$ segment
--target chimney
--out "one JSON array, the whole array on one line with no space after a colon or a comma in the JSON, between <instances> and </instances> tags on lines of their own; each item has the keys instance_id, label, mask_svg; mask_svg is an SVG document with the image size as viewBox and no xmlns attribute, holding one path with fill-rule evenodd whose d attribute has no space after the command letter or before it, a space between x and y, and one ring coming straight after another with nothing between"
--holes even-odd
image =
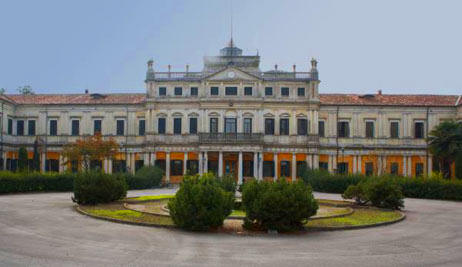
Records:
<instances>
[{"instance_id":1,"label":"chimney","mask_svg":"<svg viewBox=\"0 0 462 267\"><path fill-rule=\"evenodd\" d=\"M382 90L378 90L378 95L382 95Z\"/></svg>"},{"instance_id":2,"label":"chimney","mask_svg":"<svg viewBox=\"0 0 462 267\"><path fill-rule=\"evenodd\" d=\"M89 90L87 89L85 89L85 94L88 94L89 92Z\"/></svg>"}]
</instances>

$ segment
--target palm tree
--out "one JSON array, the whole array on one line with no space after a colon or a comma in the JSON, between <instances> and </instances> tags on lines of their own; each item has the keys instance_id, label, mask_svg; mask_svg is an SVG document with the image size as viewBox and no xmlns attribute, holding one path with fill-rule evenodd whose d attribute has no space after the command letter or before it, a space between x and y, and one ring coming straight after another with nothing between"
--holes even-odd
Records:
<instances>
[{"instance_id":1,"label":"palm tree","mask_svg":"<svg viewBox=\"0 0 462 267\"><path fill-rule=\"evenodd\" d=\"M440 170L442 171L445 178L450 178L450 168L448 168L455 160L458 155L462 150L462 124L454 121L444 121L434 128L429 134L428 140L430 152L437 158Z\"/></svg>"}]
</instances>

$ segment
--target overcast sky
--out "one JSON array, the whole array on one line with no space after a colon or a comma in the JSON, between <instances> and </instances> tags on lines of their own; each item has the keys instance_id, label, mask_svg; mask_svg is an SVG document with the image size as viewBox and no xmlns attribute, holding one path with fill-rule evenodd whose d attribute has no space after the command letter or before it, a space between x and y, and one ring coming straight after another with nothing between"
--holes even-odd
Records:
<instances>
[{"instance_id":1,"label":"overcast sky","mask_svg":"<svg viewBox=\"0 0 462 267\"><path fill-rule=\"evenodd\" d=\"M284 0L264 1L234 0L233 4L235 44L247 54L261 54L261 70L270 70L278 63L280 69L290 70L295 63L298 71L309 71L309 58L317 57L321 82L320 93L371 93L381 89L386 93L439 94L462 94L462 1L389 0L385 1L354 1ZM0 88L6 88L8 93L15 93L18 86L29 85L38 93L83 93L86 87L92 92L117 93L143 92L147 60L152 57L155 61L155 70L165 71L170 63L174 71L184 71L186 63L191 65L191 71L201 71L203 55L215 55L228 42L230 34L230 0L188 1L124 1L108 0L74 1L66 0L46 1L0 0Z\"/></svg>"}]
</instances>

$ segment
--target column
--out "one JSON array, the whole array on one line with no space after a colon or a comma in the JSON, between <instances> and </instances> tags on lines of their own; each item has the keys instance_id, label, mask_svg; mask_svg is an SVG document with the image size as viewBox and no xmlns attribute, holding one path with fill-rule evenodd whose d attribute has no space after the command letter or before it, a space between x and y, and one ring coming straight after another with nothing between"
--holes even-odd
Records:
<instances>
[{"instance_id":1,"label":"column","mask_svg":"<svg viewBox=\"0 0 462 267\"><path fill-rule=\"evenodd\" d=\"M353 174L357 173L357 155L353 155Z\"/></svg>"},{"instance_id":2,"label":"column","mask_svg":"<svg viewBox=\"0 0 462 267\"><path fill-rule=\"evenodd\" d=\"M155 166L156 157L156 153L154 152L152 153L151 154L151 159L150 157L151 165L151 166Z\"/></svg>"},{"instance_id":3,"label":"column","mask_svg":"<svg viewBox=\"0 0 462 267\"><path fill-rule=\"evenodd\" d=\"M203 153L201 150L199 153L199 174L202 175L203 173Z\"/></svg>"},{"instance_id":4,"label":"column","mask_svg":"<svg viewBox=\"0 0 462 267\"><path fill-rule=\"evenodd\" d=\"M333 157L332 155L328 155L328 171L329 173L333 173Z\"/></svg>"},{"instance_id":5,"label":"column","mask_svg":"<svg viewBox=\"0 0 462 267\"><path fill-rule=\"evenodd\" d=\"M188 152L184 152L184 156L183 167L183 175L186 175L187 171L187 166L188 156Z\"/></svg>"},{"instance_id":6,"label":"column","mask_svg":"<svg viewBox=\"0 0 462 267\"><path fill-rule=\"evenodd\" d=\"M166 177L165 179L167 185L168 184L170 183L170 152L166 152L166 169L165 173Z\"/></svg>"},{"instance_id":7,"label":"column","mask_svg":"<svg viewBox=\"0 0 462 267\"><path fill-rule=\"evenodd\" d=\"M243 182L243 177L242 173L243 169L243 158L242 151L239 151L238 162L238 183L240 186Z\"/></svg>"},{"instance_id":8,"label":"column","mask_svg":"<svg viewBox=\"0 0 462 267\"><path fill-rule=\"evenodd\" d=\"M278 177L278 154L276 153L275 152L273 157L274 165L274 181L276 181Z\"/></svg>"},{"instance_id":9,"label":"column","mask_svg":"<svg viewBox=\"0 0 462 267\"><path fill-rule=\"evenodd\" d=\"M60 154L59 157L59 173L61 173L65 171L64 166L65 168L64 159L64 158L62 154Z\"/></svg>"},{"instance_id":10,"label":"column","mask_svg":"<svg viewBox=\"0 0 462 267\"><path fill-rule=\"evenodd\" d=\"M338 171L337 160L337 155L333 155L332 158L332 160L333 172L337 172Z\"/></svg>"},{"instance_id":11,"label":"column","mask_svg":"<svg viewBox=\"0 0 462 267\"><path fill-rule=\"evenodd\" d=\"M131 157L130 161L131 167L130 167L132 174L135 174L136 169L135 168L135 153L131 153Z\"/></svg>"},{"instance_id":12,"label":"column","mask_svg":"<svg viewBox=\"0 0 462 267\"><path fill-rule=\"evenodd\" d=\"M362 173L362 159L361 155L358 155L357 164L358 165L357 170L358 173Z\"/></svg>"},{"instance_id":13,"label":"column","mask_svg":"<svg viewBox=\"0 0 462 267\"><path fill-rule=\"evenodd\" d=\"M103 161L103 167L104 173L108 173L108 163L106 157Z\"/></svg>"},{"instance_id":14,"label":"column","mask_svg":"<svg viewBox=\"0 0 462 267\"><path fill-rule=\"evenodd\" d=\"M113 167L113 163L112 159L108 159L108 173L111 174L112 174L113 170L112 172Z\"/></svg>"},{"instance_id":15,"label":"column","mask_svg":"<svg viewBox=\"0 0 462 267\"><path fill-rule=\"evenodd\" d=\"M388 157L384 156L382 158L382 174L386 174L387 172L387 158Z\"/></svg>"},{"instance_id":16,"label":"column","mask_svg":"<svg viewBox=\"0 0 462 267\"><path fill-rule=\"evenodd\" d=\"M6 170L7 164L6 166L7 158L7 153L5 152L4 151L2 156L3 158L3 169L1 170Z\"/></svg>"},{"instance_id":17,"label":"column","mask_svg":"<svg viewBox=\"0 0 462 267\"><path fill-rule=\"evenodd\" d=\"M221 151L219 151L218 167L218 175L219 177L223 177L223 152Z\"/></svg>"},{"instance_id":18,"label":"column","mask_svg":"<svg viewBox=\"0 0 462 267\"><path fill-rule=\"evenodd\" d=\"M46 153L44 152L45 153L41 153L41 171L44 172L46 171Z\"/></svg>"},{"instance_id":19,"label":"column","mask_svg":"<svg viewBox=\"0 0 462 267\"><path fill-rule=\"evenodd\" d=\"M427 163L427 175L430 176L431 176L433 167L432 166L432 157L430 156L428 156Z\"/></svg>"},{"instance_id":20,"label":"column","mask_svg":"<svg viewBox=\"0 0 462 267\"><path fill-rule=\"evenodd\" d=\"M412 175L412 160L411 156L408 156L407 163L408 164L407 167L408 176L411 177Z\"/></svg>"},{"instance_id":21,"label":"column","mask_svg":"<svg viewBox=\"0 0 462 267\"><path fill-rule=\"evenodd\" d=\"M258 153L256 152L254 152L253 167L253 175L256 179L258 178L259 170L259 166Z\"/></svg>"},{"instance_id":22,"label":"column","mask_svg":"<svg viewBox=\"0 0 462 267\"><path fill-rule=\"evenodd\" d=\"M312 168L313 164L313 155L311 154L307 154L306 157L306 165L308 169L312 169L313 167Z\"/></svg>"},{"instance_id":23,"label":"column","mask_svg":"<svg viewBox=\"0 0 462 267\"><path fill-rule=\"evenodd\" d=\"M131 165L130 160L131 162L131 157L129 153L125 153L125 155L126 167L129 172L131 172Z\"/></svg>"},{"instance_id":24,"label":"column","mask_svg":"<svg viewBox=\"0 0 462 267\"><path fill-rule=\"evenodd\" d=\"M402 169L403 167L402 174L403 176L407 176L407 156L403 156L403 162L402 166L403 164Z\"/></svg>"},{"instance_id":25,"label":"column","mask_svg":"<svg viewBox=\"0 0 462 267\"><path fill-rule=\"evenodd\" d=\"M259 153L258 158L259 156L258 176L259 180L262 180L263 178L263 152L259 152L258 155Z\"/></svg>"},{"instance_id":26,"label":"column","mask_svg":"<svg viewBox=\"0 0 462 267\"><path fill-rule=\"evenodd\" d=\"M313 157L313 164L312 168L315 169L319 169L319 154L314 154Z\"/></svg>"},{"instance_id":27,"label":"column","mask_svg":"<svg viewBox=\"0 0 462 267\"><path fill-rule=\"evenodd\" d=\"M208 151L205 151L204 154L204 173L208 173Z\"/></svg>"},{"instance_id":28,"label":"column","mask_svg":"<svg viewBox=\"0 0 462 267\"><path fill-rule=\"evenodd\" d=\"M143 155L144 166L149 166L150 164L149 156L149 152L144 152Z\"/></svg>"},{"instance_id":29,"label":"column","mask_svg":"<svg viewBox=\"0 0 462 267\"><path fill-rule=\"evenodd\" d=\"M378 156L378 174L379 176L382 175L383 171L383 158L380 154L380 156Z\"/></svg>"},{"instance_id":30,"label":"column","mask_svg":"<svg viewBox=\"0 0 462 267\"><path fill-rule=\"evenodd\" d=\"M292 153L292 164L291 169L292 181L295 182L296 180L296 175L297 177L296 170L296 154L294 153Z\"/></svg>"}]
</instances>

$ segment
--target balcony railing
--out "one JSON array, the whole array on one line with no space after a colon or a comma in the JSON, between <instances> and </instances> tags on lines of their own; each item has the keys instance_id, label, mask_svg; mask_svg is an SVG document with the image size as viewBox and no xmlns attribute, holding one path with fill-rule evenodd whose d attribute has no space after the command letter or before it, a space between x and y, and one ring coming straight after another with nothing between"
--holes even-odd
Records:
<instances>
[{"instance_id":1,"label":"balcony railing","mask_svg":"<svg viewBox=\"0 0 462 267\"><path fill-rule=\"evenodd\" d=\"M225 143L229 144L244 143L261 143L263 140L263 135L260 133L199 133L199 143Z\"/></svg>"}]
</instances>

